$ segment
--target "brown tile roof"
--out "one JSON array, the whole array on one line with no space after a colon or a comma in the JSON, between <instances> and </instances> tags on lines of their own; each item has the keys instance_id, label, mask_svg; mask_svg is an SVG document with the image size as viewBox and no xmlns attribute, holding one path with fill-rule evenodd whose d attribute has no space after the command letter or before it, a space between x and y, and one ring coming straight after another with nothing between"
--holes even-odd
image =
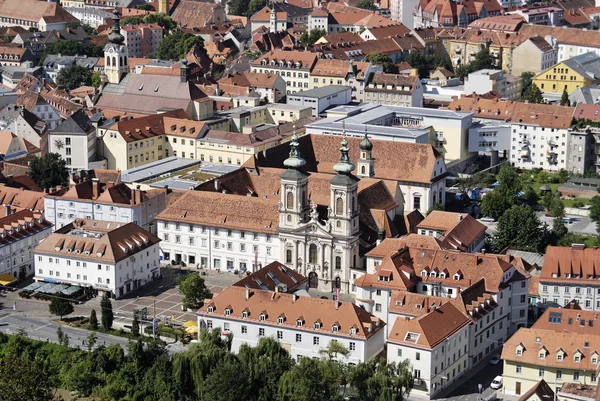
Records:
<instances>
[{"instance_id":1,"label":"brown tile roof","mask_svg":"<svg viewBox=\"0 0 600 401\"><path fill-rule=\"evenodd\" d=\"M0 218L0 244L7 244L19 240L23 238L42 231L51 227L53 224L45 219L42 213L30 211L31 210L21 210Z\"/></svg>"},{"instance_id":2,"label":"brown tile roof","mask_svg":"<svg viewBox=\"0 0 600 401\"><path fill-rule=\"evenodd\" d=\"M44 212L44 194L41 192L26 190L22 188L12 188L6 185L0 184L0 204L6 205L6 204L10 205L17 210L27 209L36 212Z\"/></svg>"},{"instance_id":3,"label":"brown tile roof","mask_svg":"<svg viewBox=\"0 0 600 401\"><path fill-rule=\"evenodd\" d=\"M35 0L4 0L0 2L0 15L5 17L25 20L37 23L43 16L46 22L66 22L77 21L77 19L63 9L58 3L52 2L42 2Z\"/></svg>"},{"instance_id":4,"label":"brown tile roof","mask_svg":"<svg viewBox=\"0 0 600 401\"><path fill-rule=\"evenodd\" d=\"M177 22L182 27L186 27L191 28L196 26L200 27L204 26L211 21L213 13L213 9L220 9L223 7L218 3L214 3L188 0L184 0L179 3L172 15L173 20Z\"/></svg>"},{"instance_id":5,"label":"brown tile roof","mask_svg":"<svg viewBox=\"0 0 600 401\"><path fill-rule=\"evenodd\" d=\"M139 199L134 196L135 189L130 188L124 183L109 183L109 181L104 182L98 181L97 190L94 189L95 181L84 181L76 184L72 184L59 190L46 195L46 197L52 197L82 201L93 200L98 203L128 205L135 205L159 195L165 191L161 189L153 189L140 191Z\"/></svg>"},{"instance_id":6,"label":"brown tile roof","mask_svg":"<svg viewBox=\"0 0 600 401\"><path fill-rule=\"evenodd\" d=\"M226 84L239 86L250 87L270 88L274 86L276 82L280 75L266 73L246 72L243 73L237 73L234 75L229 75L219 80L219 84Z\"/></svg>"},{"instance_id":7,"label":"brown tile roof","mask_svg":"<svg viewBox=\"0 0 600 401\"><path fill-rule=\"evenodd\" d=\"M532 328L537 329L561 332L566 332L587 335L599 335L599 330L596 324L600 324L597 320L600 316L599 312L568 308L547 308L545 312L533 324Z\"/></svg>"},{"instance_id":8,"label":"brown tile roof","mask_svg":"<svg viewBox=\"0 0 600 401\"><path fill-rule=\"evenodd\" d=\"M521 26L525 23L525 19L521 15L517 14L509 14L507 15L493 16L476 20L469 24L469 28L480 29L489 29L493 30L500 29L504 32L514 31L518 31Z\"/></svg>"},{"instance_id":9,"label":"brown tile roof","mask_svg":"<svg viewBox=\"0 0 600 401\"><path fill-rule=\"evenodd\" d=\"M313 68L311 72L311 76L336 76L341 78L345 78L348 73L350 69L351 65L348 61L344 60L328 59L318 59Z\"/></svg>"},{"instance_id":10,"label":"brown tile roof","mask_svg":"<svg viewBox=\"0 0 600 401\"><path fill-rule=\"evenodd\" d=\"M233 284L235 286L260 290L275 291L277 286L279 292L292 293L298 289L306 285L308 279L297 272L293 269L289 269L284 265L278 262L272 262L255 272Z\"/></svg>"},{"instance_id":11,"label":"brown tile roof","mask_svg":"<svg viewBox=\"0 0 600 401\"><path fill-rule=\"evenodd\" d=\"M381 141L372 139L373 147L372 155L375 160L375 178L389 180L425 183L430 183L436 180L435 175L436 161L443 158L431 145L400 142ZM301 155L308 161L304 170L314 172L334 173L333 166L339 159L339 138L334 136L320 135L304 135L299 138ZM289 152L289 144L282 144L271 149L267 158L262 153L255 156L257 166L272 167L283 167L283 163ZM347 138L350 150L349 154L350 160L359 160L359 143L362 138ZM401 159L397 157L400 153L405 156Z\"/></svg>"},{"instance_id":12,"label":"brown tile roof","mask_svg":"<svg viewBox=\"0 0 600 401\"><path fill-rule=\"evenodd\" d=\"M564 15L563 13L564 22L569 25L588 24L592 21L590 18L583 10L577 9L571 9L569 10L565 10Z\"/></svg>"},{"instance_id":13,"label":"brown tile roof","mask_svg":"<svg viewBox=\"0 0 600 401\"><path fill-rule=\"evenodd\" d=\"M401 36L410 32L408 28L402 24L395 24L397 25L380 26L376 26L369 29L375 40L382 39L395 36Z\"/></svg>"},{"instance_id":14,"label":"brown tile roof","mask_svg":"<svg viewBox=\"0 0 600 401\"><path fill-rule=\"evenodd\" d=\"M576 383L577 382L566 382L568 383L563 383L559 390L557 390L559 396L567 398L590 400L596 399L598 391L598 387L596 385Z\"/></svg>"},{"instance_id":15,"label":"brown tile roof","mask_svg":"<svg viewBox=\"0 0 600 401\"><path fill-rule=\"evenodd\" d=\"M324 39L328 43L332 43L336 44L340 43L357 42L363 42L362 36L361 38L359 34L352 32L340 32L338 33L334 33L325 35L320 39Z\"/></svg>"},{"instance_id":16,"label":"brown tile roof","mask_svg":"<svg viewBox=\"0 0 600 401\"><path fill-rule=\"evenodd\" d=\"M576 107L574 112L573 117L579 119L589 119L595 122L600 122L600 105L596 104L589 104L579 103Z\"/></svg>"},{"instance_id":17,"label":"brown tile roof","mask_svg":"<svg viewBox=\"0 0 600 401\"><path fill-rule=\"evenodd\" d=\"M528 39L528 40L537 47L540 51L545 52L549 51L553 49L552 45L546 41L547 40L542 37L538 36L534 36Z\"/></svg>"},{"instance_id":18,"label":"brown tile roof","mask_svg":"<svg viewBox=\"0 0 600 401\"><path fill-rule=\"evenodd\" d=\"M292 51L274 50L270 52L263 55L257 59L252 61L251 65L260 66L262 61L265 60L268 64L271 60L275 60L277 62L282 61L285 63L289 61L290 62L294 63L298 62L302 64L300 68L305 69L311 69L315 63L317 59L317 55L314 53L298 51Z\"/></svg>"},{"instance_id":19,"label":"brown tile roof","mask_svg":"<svg viewBox=\"0 0 600 401\"><path fill-rule=\"evenodd\" d=\"M539 287L539 276L533 275L530 276L528 287L528 293L530 297L538 297L540 296Z\"/></svg>"},{"instance_id":20,"label":"brown tile roof","mask_svg":"<svg viewBox=\"0 0 600 401\"><path fill-rule=\"evenodd\" d=\"M259 10L251 16L250 20L254 22L259 22L270 21L271 8L267 6L266 6ZM285 21L289 18L287 12L279 11L275 14L277 14L277 19L280 21Z\"/></svg>"},{"instance_id":21,"label":"brown tile roof","mask_svg":"<svg viewBox=\"0 0 600 401\"><path fill-rule=\"evenodd\" d=\"M446 339L451 336L470 323L470 320L454 306L450 301L439 307L427 314L411 320L405 319L396 319L388 337L389 342L397 344L401 344L424 349L432 349ZM414 333L418 338L409 337L409 333Z\"/></svg>"},{"instance_id":22,"label":"brown tile roof","mask_svg":"<svg viewBox=\"0 0 600 401\"><path fill-rule=\"evenodd\" d=\"M35 248L33 252L49 255L59 255L63 257L69 257L75 253L80 259L115 263L128 258L145 249L159 243L160 239L133 223L126 224L97 220L77 219L72 223L59 229L48 237ZM88 233L88 237L83 237L83 232Z\"/></svg>"},{"instance_id":23,"label":"brown tile roof","mask_svg":"<svg viewBox=\"0 0 600 401\"><path fill-rule=\"evenodd\" d=\"M526 401L530 399L535 394L539 400L546 401L551 401L555 399L554 391L552 389L546 382L544 379L542 379L537 383L528 391L520 397L518 401Z\"/></svg>"},{"instance_id":24,"label":"brown tile roof","mask_svg":"<svg viewBox=\"0 0 600 401\"><path fill-rule=\"evenodd\" d=\"M376 247L367 253L365 256L376 258L381 258L392 255L406 247L410 247L430 249L440 249L434 237L418 235L416 234L410 234L400 238L386 238Z\"/></svg>"},{"instance_id":25,"label":"brown tile roof","mask_svg":"<svg viewBox=\"0 0 600 401\"><path fill-rule=\"evenodd\" d=\"M332 335L363 339L367 339L383 328L385 323L354 304L349 302L338 303L332 300L308 297L299 297L294 295L261 290L251 290L248 299L246 299L246 289L242 287L232 286L224 290L209 301L198 311L199 315L208 318L212 316L229 319L254 321L256 324L289 327L301 331L307 331L313 333L317 331ZM278 319L281 315L285 319L283 324L278 324ZM242 316L243 310L249 313L247 319ZM320 329L315 329L315 322L320 322ZM296 325L299 318L302 322L302 328ZM259 317L263 313L265 317L264 321L259 321ZM231 313L225 317L225 311L228 307ZM338 331L333 331L333 325L338 326ZM351 334L351 329L355 329L357 334ZM209 308L214 311L208 313Z\"/></svg>"},{"instance_id":26,"label":"brown tile roof","mask_svg":"<svg viewBox=\"0 0 600 401\"><path fill-rule=\"evenodd\" d=\"M579 247L563 247L549 246L546 250L540 278L540 283L562 283L585 284L591 280L595 282L600 276L600 249L585 248Z\"/></svg>"},{"instance_id":27,"label":"brown tile roof","mask_svg":"<svg viewBox=\"0 0 600 401\"><path fill-rule=\"evenodd\" d=\"M501 358L506 361L544 367L596 371L598 365L591 362L593 355L600 361L600 335L580 334L565 332L560 332L531 328L521 328L504 343ZM560 351L564 353L562 360L557 360L557 355ZM522 355L517 355L518 347L522 347ZM575 361L575 355L580 356L580 362ZM541 352L545 353L543 359L539 357Z\"/></svg>"},{"instance_id":28,"label":"brown tile roof","mask_svg":"<svg viewBox=\"0 0 600 401\"><path fill-rule=\"evenodd\" d=\"M412 94L419 78L418 76L413 76L405 74L390 74L379 72L373 74L368 86L365 87L365 92L388 92L398 94ZM371 87L372 83L375 87Z\"/></svg>"},{"instance_id":29,"label":"brown tile roof","mask_svg":"<svg viewBox=\"0 0 600 401\"><path fill-rule=\"evenodd\" d=\"M168 129L165 124L165 118L173 117L174 119L183 120L187 123L188 121L193 124L191 120L189 120L185 111L179 109L159 114L155 114L137 118L127 119L122 119L108 129L112 131L118 131L126 142L131 142L166 134ZM172 125L174 120L169 120Z\"/></svg>"},{"instance_id":30,"label":"brown tile roof","mask_svg":"<svg viewBox=\"0 0 600 401\"><path fill-rule=\"evenodd\" d=\"M486 231L487 227L469 215L465 214L437 211L433 211L416 227L419 229L428 229L444 231L444 234L438 239L443 249L455 249L465 251Z\"/></svg>"},{"instance_id":31,"label":"brown tile roof","mask_svg":"<svg viewBox=\"0 0 600 401\"><path fill-rule=\"evenodd\" d=\"M425 315L446 302L451 302L456 299L452 298L430 296L426 294L422 294L405 291L392 291L389 304L389 312L394 314L406 316L413 318Z\"/></svg>"}]
</instances>

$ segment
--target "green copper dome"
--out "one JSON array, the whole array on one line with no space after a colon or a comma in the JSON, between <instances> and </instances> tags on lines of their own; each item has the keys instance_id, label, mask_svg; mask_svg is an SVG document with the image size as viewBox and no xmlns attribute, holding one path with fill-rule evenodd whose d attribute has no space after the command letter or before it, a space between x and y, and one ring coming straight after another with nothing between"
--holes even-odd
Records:
<instances>
[{"instance_id":1,"label":"green copper dome","mask_svg":"<svg viewBox=\"0 0 600 401\"><path fill-rule=\"evenodd\" d=\"M299 149L298 137L294 128L294 133L291 139L290 146L290 150L289 157L284 160L284 166L291 169L298 169L306 164L306 160L301 157Z\"/></svg>"},{"instance_id":2,"label":"green copper dome","mask_svg":"<svg viewBox=\"0 0 600 401\"><path fill-rule=\"evenodd\" d=\"M369 140L366 129L365 128L365 132L363 140L360 143L360 149L364 151L371 151L373 147L373 145L371 141Z\"/></svg>"},{"instance_id":3,"label":"green copper dome","mask_svg":"<svg viewBox=\"0 0 600 401\"><path fill-rule=\"evenodd\" d=\"M348 154L349 150L348 148L348 144L345 135L341 143L340 151L341 155L338 163L333 166L334 171L340 174L350 174L354 170L355 166L352 162L351 164Z\"/></svg>"}]
</instances>

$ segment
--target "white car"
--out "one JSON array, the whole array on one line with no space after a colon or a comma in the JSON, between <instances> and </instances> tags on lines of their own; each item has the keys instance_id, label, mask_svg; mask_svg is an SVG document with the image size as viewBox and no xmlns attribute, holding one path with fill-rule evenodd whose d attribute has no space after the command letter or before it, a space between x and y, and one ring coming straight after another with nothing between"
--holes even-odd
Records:
<instances>
[{"instance_id":1,"label":"white car","mask_svg":"<svg viewBox=\"0 0 600 401\"><path fill-rule=\"evenodd\" d=\"M484 217L480 219L483 222L487 222L491 223L495 222L494 218L490 217Z\"/></svg>"},{"instance_id":2,"label":"white car","mask_svg":"<svg viewBox=\"0 0 600 401\"><path fill-rule=\"evenodd\" d=\"M503 377L500 375L495 377L490 386L493 389L500 389L502 386L503 381Z\"/></svg>"},{"instance_id":3,"label":"white car","mask_svg":"<svg viewBox=\"0 0 600 401\"><path fill-rule=\"evenodd\" d=\"M490 360L489 359L489 364L493 365L497 365L500 361L500 355L498 354L494 354Z\"/></svg>"}]
</instances>

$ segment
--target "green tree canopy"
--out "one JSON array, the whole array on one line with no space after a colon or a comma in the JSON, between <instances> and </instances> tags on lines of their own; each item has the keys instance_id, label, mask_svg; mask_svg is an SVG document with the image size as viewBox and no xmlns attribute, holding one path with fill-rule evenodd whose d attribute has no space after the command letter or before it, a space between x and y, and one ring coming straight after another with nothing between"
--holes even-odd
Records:
<instances>
[{"instance_id":1,"label":"green tree canopy","mask_svg":"<svg viewBox=\"0 0 600 401\"><path fill-rule=\"evenodd\" d=\"M180 30L176 30L171 34L164 37L162 42L158 47L156 56L162 60L179 60L185 57L189 50L196 45L204 50L203 41L201 37L186 33Z\"/></svg>"},{"instance_id":2,"label":"green tree canopy","mask_svg":"<svg viewBox=\"0 0 600 401\"><path fill-rule=\"evenodd\" d=\"M98 322L97 315L95 309L92 309L89 319L89 326L91 330L97 330L98 328Z\"/></svg>"},{"instance_id":3,"label":"green tree canopy","mask_svg":"<svg viewBox=\"0 0 600 401\"><path fill-rule=\"evenodd\" d=\"M566 85L561 96L560 105L563 106L570 106L570 102L568 93L566 87Z\"/></svg>"},{"instance_id":4,"label":"green tree canopy","mask_svg":"<svg viewBox=\"0 0 600 401\"><path fill-rule=\"evenodd\" d=\"M327 34L327 32L326 31L322 29L318 29L314 28L309 32L307 31L303 32L300 38L300 42L306 47L312 45L321 38Z\"/></svg>"},{"instance_id":5,"label":"green tree canopy","mask_svg":"<svg viewBox=\"0 0 600 401\"><path fill-rule=\"evenodd\" d=\"M60 317L61 321L63 317L73 313L74 309L73 305L70 301L63 298L53 297L49 305L49 309L50 313Z\"/></svg>"},{"instance_id":6,"label":"green tree canopy","mask_svg":"<svg viewBox=\"0 0 600 401\"><path fill-rule=\"evenodd\" d=\"M522 72L520 78L521 76L522 82L522 90L521 95L523 99L525 95L525 94L529 89L532 83L532 79L535 75L535 73L533 72Z\"/></svg>"},{"instance_id":7,"label":"green tree canopy","mask_svg":"<svg viewBox=\"0 0 600 401\"><path fill-rule=\"evenodd\" d=\"M526 100L530 102L531 103L544 103L543 93L542 92L535 83L532 83L524 94L522 98L522 100Z\"/></svg>"},{"instance_id":8,"label":"green tree canopy","mask_svg":"<svg viewBox=\"0 0 600 401\"><path fill-rule=\"evenodd\" d=\"M104 330L106 331L112 328L114 317L111 300L107 292L102 297L100 304L101 310L101 323Z\"/></svg>"},{"instance_id":9,"label":"green tree canopy","mask_svg":"<svg viewBox=\"0 0 600 401\"><path fill-rule=\"evenodd\" d=\"M501 250L507 247L530 252L543 252L548 244L549 240L549 234L547 230L541 223L532 208L528 207L521 207L514 205L499 218L497 230L494 236L494 243L497 249Z\"/></svg>"},{"instance_id":10,"label":"green tree canopy","mask_svg":"<svg viewBox=\"0 0 600 401\"><path fill-rule=\"evenodd\" d=\"M187 308L198 309L204 304L204 300L212 298L212 294L205 285L204 279L197 273L191 273L184 277L178 277L177 282L179 289L179 291L183 297L182 304Z\"/></svg>"},{"instance_id":11,"label":"green tree canopy","mask_svg":"<svg viewBox=\"0 0 600 401\"><path fill-rule=\"evenodd\" d=\"M595 222L597 225L598 232L600 232L600 196L595 196L591 199L590 203L591 205L590 212L590 216L591 220Z\"/></svg>"},{"instance_id":12,"label":"green tree canopy","mask_svg":"<svg viewBox=\"0 0 600 401\"><path fill-rule=\"evenodd\" d=\"M380 52L375 52L365 56L365 60L374 64L374 65L378 65L383 67L384 72L389 73L394 73L394 74L398 73L398 67L396 66L388 55Z\"/></svg>"},{"instance_id":13,"label":"green tree canopy","mask_svg":"<svg viewBox=\"0 0 600 401\"><path fill-rule=\"evenodd\" d=\"M249 6L249 2L246 0L230 0L227 2L228 8L228 15L241 16L247 16Z\"/></svg>"},{"instance_id":14,"label":"green tree canopy","mask_svg":"<svg viewBox=\"0 0 600 401\"><path fill-rule=\"evenodd\" d=\"M85 55L89 57L103 57L103 50L97 45L93 43L84 43L72 40L61 40L45 46L40 62L41 66L48 54L57 55L59 54L72 56L79 55Z\"/></svg>"},{"instance_id":15,"label":"green tree canopy","mask_svg":"<svg viewBox=\"0 0 600 401\"><path fill-rule=\"evenodd\" d=\"M473 72L483 69L494 69L498 68L496 65L496 60L490 53L488 48L483 48L476 54L474 60L467 64L459 66L455 71L457 76L463 79Z\"/></svg>"},{"instance_id":16,"label":"green tree canopy","mask_svg":"<svg viewBox=\"0 0 600 401\"><path fill-rule=\"evenodd\" d=\"M25 355L12 355L9 357L0 357L0 390L1 388L0 400L5 401L46 401L54 399L53 395L52 386L47 373L41 364Z\"/></svg>"},{"instance_id":17,"label":"green tree canopy","mask_svg":"<svg viewBox=\"0 0 600 401\"><path fill-rule=\"evenodd\" d=\"M357 5L357 7L362 9L374 11L377 7L375 5L373 0L360 0Z\"/></svg>"},{"instance_id":18,"label":"green tree canopy","mask_svg":"<svg viewBox=\"0 0 600 401\"><path fill-rule=\"evenodd\" d=\"M342 397L338 385L338 380L342 372L338 362L331 360L321 360L309 358L302 358L299 363L295 364L290 370L284 373L281 377L279 385L279 401L341 401Z\"/></svg>"},{"instance_id":19,"label":"green tree canopy","mask_svg":"<svg viewBox=\"0 0 600 401\"><path fill-rule=\"evenodd\" d=\"M144 4L138 4L134 6L134 10L135 9L150 11L156 11L154 7L150 4L146 3Z\"/></svg>"},{"instance_id":20,"label":"green tree canopy","mask_svg":"<svg viewBox=\"0 0 600 401\"><path fill-rule=\"evenodd\" d=\"M452 66L450 60L444 57L440 57L415 51L408 54L405 61L413 68L418 69L419 77L421 78L425 78L429 77L431 71L438 67L443 67L447 69L452 70Z\"/></svg>"},{"instance_id":21,"label":"green tree canopy","mask_svg":"<svg viewBox=\"0 0 600 401\"><path fill-rule=\"evenodd\" d=\"M92 84L92 74L91 70L85 67L77 65L74 65L69 67L61 69L58 73L56 79L57 85L62 86L67 90L71 90L85 85L88 86Z\"/></svg>"},{"instance_id":22,"label":"green tree canopy","mask_svg":"<svg viewBox=\"0 0 600 401\"><path fill-rule=\"evenodd\" d=\"M409 361L405 360L397 364L384 362L375 360L371 360L358 366L352 370L350 377L350 383L353 388L357 390L359 399L363 401L401 401L406 400L413 386L414 380L411 367Z\"/></svg>"},{"instance_id":23,"label":"green tree canopy","mask_svg":"<svg viewBox=\"0 0 600 401\"><path fill-rule=\"evenodd\" d=\"M31 178L40 188L45 189L56 187L58 185L66 186L69 181L69 173L66 166L66 161L57 153L49 153L41 157L32 159L29 164L30 171L28 173Z\"/></svg>"},{"instance_id":24,"label":"green tree canopy","mask_svg":"<svg viewBox=\"0 0 600 401\"><path fill-rule=\"evenodd\" d=\"M256 13L258 11L264 8L267 4L266 0L250 0L248 7L247 16L250 17Z\"/></svg>"},{"instance_id":25,"label":"green tree canopy","mask_svg":"<svg viewBox=\"0 0 600 401\"><path fill-rule=\"evenodd\" d=\"M176 29L177 23L169 16L163 13L153 13L143 16L145 17L126 17L121 19L121 26L131 25L148 24L157 24L162 27L165 33L169 33Z\"/></svg>"}]
</instances>

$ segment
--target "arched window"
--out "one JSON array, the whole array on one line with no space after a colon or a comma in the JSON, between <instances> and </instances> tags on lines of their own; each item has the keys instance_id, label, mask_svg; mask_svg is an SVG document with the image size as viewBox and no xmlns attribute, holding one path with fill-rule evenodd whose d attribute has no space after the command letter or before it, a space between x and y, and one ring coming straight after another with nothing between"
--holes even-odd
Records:
<instances>
[{"instance_id":1,"label":"arched window","mask_svg":"<svg viewBox=\"0 0 600 401\"><path fill-rule=\"evenodd\" d=\"M286 249L286 263L292 263L292 250L288 249L287 251Z\"/></svg>"},{"instance_id":2,"label":"arched window","mask_svg":"<svg viewBox=\"0 0 600 401\"><path fill-rule=\"evenodd\" d=\"M340 197L339 196L336 200L336 215L342 215L343 213L343 199Z\"/></svg>"},{"instance_id":3,"label":"arched window","mask_svg":"<svg viewBox=\"0 0 600 401\"><path fill-rule=\"evenodd\" d=\"M289 209L293 209L294 200L294 196L292 192L288 192L286 196L286 208Z\"/></svg>"},{"instance_id":4,"label":"arched window","mask_svg":"<svg viewBox=\"0 0 600 401\"><path fill-rule=\"evenodd\" d=\"M291 223L292 221L292 217L291 215L287 215L287 222Z\"/></svg>"},{"instance_id":5,"label":"arched window","mask_svg":"<svg viewBox=\"0 0 600 401\"><path fill-rule=\"evenodd\" d=\"M309 247L309 263L311 263L316 264L317 262L318 257L317 252L317 247L315 244L311 244Z\"/></svg>"},{"instance_id":6,"label":"arched window","mask_svg":"<svg viewBox=\"0 0 600 401\"><path fill-rule=\"evenodd\" d=\"M361 174L364 175L366 174L366 169L364 165L362 166L361 167Z\"/></svg>"},{"instance_id":7,"label":"arched window","mask_svg":"<svg viewBox=\"0 0 600 401\"><path fill-rule=\"evenodd\" d=\"M123 66L123 58L121 57L119 57L119 66Z\"/></svg>"},{"instance_id":8,"label":"arched window","mask_svg":"<svg viewBox=\"0 0 600 401\"><path fill-rule=\"evenodd\" d=\"M109 57L107 57L106 62L106 66L110 67L111 65L111 58Z\"/></svg>"},{"instance_id":9,"label":"arched window","mask_svg":"<svg viewBox=\"0 0 600 401\"><path fill-rule=\"evenodd\" d=\"M335 259L335 269L337 270L341 270L342 261L341 256L336 256Z\"/></svg>"}]
</instances>

